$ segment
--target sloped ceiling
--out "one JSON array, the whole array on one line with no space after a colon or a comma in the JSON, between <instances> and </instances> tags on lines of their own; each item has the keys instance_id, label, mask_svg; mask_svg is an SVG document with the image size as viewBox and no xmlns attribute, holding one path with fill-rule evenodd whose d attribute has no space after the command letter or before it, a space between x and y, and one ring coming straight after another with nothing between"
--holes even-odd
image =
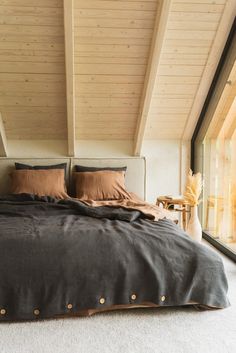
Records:
<instances>
[{"instance_id":1,"label":"sloped ceiling","mask_svg":"<svg viewBox=\"0 0 236 353\"><path fill-rule=\"evenodd\" d=\"M183 134L187 121L191 113L192 106L196 95L217 33L227 0L209 1L193 1L173 0L171 5L167 23L165 37L162 49L158 71L151 101L149 117L147 123L144 137L148 139L165 138L181 138Z\"/></svg>"},{"instance_id":2,"label":"sloped ceiling","mask_svg":"<svg viewBox=\"0 0 236 353\"><path fill-rule=\"evenodd\" d=\"M7 139L58 139L67 137L66 118L65 60L64 45L63 10L63 0L1 0L0 7L0 107L4 123Z\"/></svg>"},{"instance_id":3,"label":"sloped ceiling","mask_svg":"<svg viewBox=\"0 0 236 353\"><path fill-rule=\"evenodd\" d=\"M76 137L83 139L133 139L136 127L140 101L150 49L155 19L159 8L159 1L104 1L94 0L88 1L74 0L75 48L75 85L76 107Z\"/></svg>"},{"instance_id":4,"label":"sloped ceiling","mask_svg":"<svg viewBox=\"0 0 236 353\"><path fill-rule=\"evenodd\" d=\"M7 139L66 139L71 120L75 135L69 133L69 139L134 140L134 146L138 136L147 139L169 138L178 139L184 138L186 129L188 130L187 139L191 135L204 99L220 56L236 11L236 4L235 0L134 0L63 0L20 0L2 0L0 6L0 108ZM159 24L162 20L165 15L162 41L158 58L154 60L153 49L159 39ZM157 67L153 87L147 84L148 71L153 65ZM70 8L71 18L67 18L67 24L72 25L71 31L67 31L63 19L64 15L63 6ZM150 96L148 110L143 120L143 102L147 94ZM66 74L68 75L68 65L72 65L72 79L66 82ZM168 13L163 14L163 3L170 3ZM73 99L68 100L68 95L73 95ZM69 42L73 43L69 46L64 45Z\"/></svg>"}]
</instances>

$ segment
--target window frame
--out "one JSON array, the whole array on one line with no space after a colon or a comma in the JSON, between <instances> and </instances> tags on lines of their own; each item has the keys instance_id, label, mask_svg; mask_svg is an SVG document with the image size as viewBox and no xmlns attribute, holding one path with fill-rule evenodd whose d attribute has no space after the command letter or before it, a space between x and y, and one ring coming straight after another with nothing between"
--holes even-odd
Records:
<instances>
[{"instance_id":1,"label":"window frame","mask_svg":"<svg viewBox=\"0 0 236 353\"><path fill-rule=\"evenodd\" d=\"M235 18L229 34L227 40L214 76L209 90L207 95L202 109L194 131L192 136L191 143L191 152L190 162L191 168L193 172L197 172L197 163L198 165L197 156L197 142L201 140L200 135L203 134L202 130L208 128L203 126L210 122L209 113L210 108L213 104L217 103L217 96L219 97L224 88L227 81L226 79L229 69L230 65L227 65L227 61L230 61L232 55L230 55L231 49L233 50L236 45L236 18ZM229 247L219 240L217 240L206 231L202 231L203 237L205 239L224 254L236 263L236 254Z\"/></svg>"}]
</instances>

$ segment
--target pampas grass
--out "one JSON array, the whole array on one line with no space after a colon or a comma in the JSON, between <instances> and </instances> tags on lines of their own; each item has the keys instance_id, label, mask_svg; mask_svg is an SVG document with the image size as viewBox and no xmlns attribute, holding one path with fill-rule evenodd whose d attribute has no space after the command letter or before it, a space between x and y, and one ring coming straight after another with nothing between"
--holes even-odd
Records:
<instances>
[{"instance_id":1,"label":"pampas grass","mask_svg":"<svg viewBox=\"0 0 236 353\"><path fill-rule=\"evenodd\" d=\"M201 200L199 200L200 195L202 191L203 185L201 173L199 173L193 174L192 170L190 168L190 170L187 177L186 186L184 194L184 199L187 204L191 206L195 206L199 204Z\"/></svg>"}]
</instances>

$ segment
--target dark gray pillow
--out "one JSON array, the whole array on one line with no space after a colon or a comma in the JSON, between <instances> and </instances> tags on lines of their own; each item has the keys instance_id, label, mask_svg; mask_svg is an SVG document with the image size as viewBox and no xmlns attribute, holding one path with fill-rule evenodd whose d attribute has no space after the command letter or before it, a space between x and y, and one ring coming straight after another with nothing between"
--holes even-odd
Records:
<instances>
[{"instance_id":1,"label":"dark gray pillow","mask_svg":"<svg viewBox=\"0 0 236 353\"><path fill-rule=\"evenodd\" d=\"M92 172L108 170L113 171L125 171L126 173L127 168L126 166L122 167L90 167L78 165L75 165L75 171L78 172Z\"/></svg>"},{"instance_id":2,"label":"dark gray pillow","mask_svg":"<svg viewBox=\"0 0 236 353\"><path fill-rule=\"evenodd\" d=\"M42 166L40 165L33 166L16 162L15 163L15 169L18 170L41 170L58 169L64 169L65 174L65 178L66 178L67 164L68 163L64 163L53 165Z\"/></svg>"}]
</instances>

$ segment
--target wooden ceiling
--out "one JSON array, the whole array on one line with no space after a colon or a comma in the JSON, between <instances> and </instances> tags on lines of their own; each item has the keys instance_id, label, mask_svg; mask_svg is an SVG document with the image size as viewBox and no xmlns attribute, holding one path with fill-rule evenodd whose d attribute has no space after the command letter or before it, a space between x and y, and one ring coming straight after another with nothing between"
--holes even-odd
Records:
<instances>
[{"instance_id":1,"label":"wooden ceiling","mask_svg":"<svg viewBox=\"0 0 236 353\"><path fill-rule=\"evenodd\" d=\"M134 140L135 155L140 153L143 139L190 139L221 54L236 12L236 0L72 0L2 0L0 6L0 107L6 139L68 139L69 154L74 155L75 139L98 140Z\"/></svg>"},{"instance_id":2,"label":"wooden ceiling","mask_svg":"<svg viewBox=\"0 0 236 353\"><path fill-rule=\"evenodd\" d=\"M167 138L181 138L183 134L187 120L190 114L194 98L196 96L200 81L202 76L219 27L222 14L225 8L225 0L203 2L174 0L171 5L168 20L166 26L165 39L163 43L158 71L152 95L149 116L145 132L145 138L149 138L153 139L162 137Z\"/></svg>"},{"instance_id":3,"label":"wooden ceiling","mask_svg":"<svg viewBox=\"0 0 236 353\"><path fill-rule=\"evenodd\" d=\"M63 15L63 2L59 0L1 0L0 7L0 109L3 118L7 139L55 139L66 138L67 134L66 125L66 106L64 38Z\"/></svg>"},{"instance_id":4,"label":"wooden ceiling","mask_svg":"<svg viewBox=\"0 0 236 353\"><path fill-rule=\"evenodd\" d=\"M159 1L114 1L92 0L88 1L74 0L74 13L75 53L74 57L75 63L75 83L76 117L76 137L82 139L133 139L136 127L138 113L153 32L154 22L160 6Z\"/></svg>"}]
</instances>

